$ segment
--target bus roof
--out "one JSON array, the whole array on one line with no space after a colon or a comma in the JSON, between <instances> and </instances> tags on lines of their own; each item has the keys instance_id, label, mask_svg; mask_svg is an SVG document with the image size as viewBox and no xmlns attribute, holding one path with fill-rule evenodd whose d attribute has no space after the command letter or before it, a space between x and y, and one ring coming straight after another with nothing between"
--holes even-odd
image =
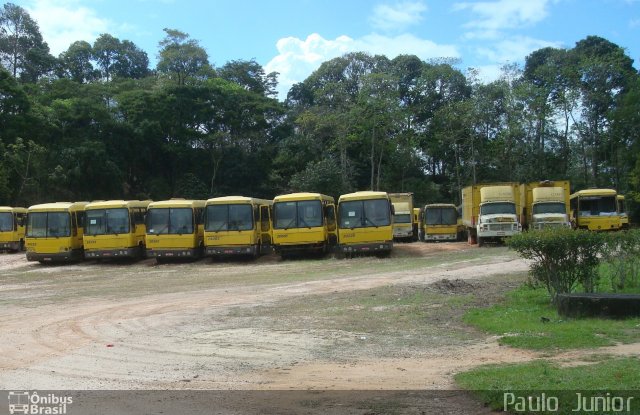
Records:
<instances>
[{"instance_id":1,"label":"bus roof","mask_svg":"<svg viewBox=\"0 0 640 415\"><path fill-rule=\"evenodd\" d=\"M325 201L334 202L334 198L330 196L318 193L313 193L301 192L299 193L294 193L276 196L273 201L275 203L279 202L292 201L317 200Z\"/></svg>"},{"instance_id":2,"label":"bus roof","mask_svg":"<svg viewBox=\"0 0 640 415\"><path fill-rule=\"evenodd\" d=\"M0 206L0 212L5 212L3 213L9 212L26 213L27 211L27 209L23 207L16 207L4 206Z\"/></svg>"},{"instance_id":3,"label":"bus roof","mask_svg":"<svg viewBox=\"0 0 640 415\"><path fill-rule=\"evenodd\" d=\"M84 210L86 206L90 202L84 201L80 202L57 202L41 204L31 206L28 208L28 212L35 212L58 211L80 211Z\"/></svg>"},{"instance_id":4,"label":"bus roof","mask_svg":"<svg viewBox=\"0 0 640 415\"><path fill-rule=\"evenodd\" d=\"M262 199L242 196L225 196L221 197L211 198L206 201L206 205L221 204L249 204L268 205L272 205L274 201Z\"/></svg>"},{"instance_id":5,"label":"bus roof","mask_svg":"<svg viewBox=\"0 0 640 415\"><path fill-rule=\"evenodd\" d=\"M610 189L584 189L586 190L581 190L574 193L569 198L573 198L581 196L614 196L617 194L616 190Z\"/></svg>"},{"instance_id":6,"label":"bus roof","mask_svg":"<svg viewBox=\"0 0 640 415\"><path fill-rule=\"evenodd\" d=\"M617 199L620 200L625 200L625 196L623 195L617 195Z\"/></svg>"},{"instance_id":7,"label":"bus roof","mask_svg":"<svg viewBox=\"0 0 640 415\"><path fill-rule=\"evenodd\" d=\"M149 203L148 209L155 208L169 208L173 207L194 208L204 207L206 202L205 200L200 200L180 199L176 198L162 201L157 201Z\"/></svg>"},{"instance_id":8,"label":"bus roof","mask_svg":"<svg viewBox=\"0 0 640 415\"><path fill-rule=\"evenodd\" d=\"M456 209L456 206L453 204L438 203L434 203L432 204L428 204L424 206L425 209L434 208L451 208Z\"/></svg>"},{"instance_id":9,"label":"bus roof","mask_svg":"<svg viewBox=\"0 0 640 415\"><path fill-rule=\"evenodd\" d=\"M95 209L116 208L133 208L146 207L152 202L149 200L142 201L138 200L110 200L106 201L98 201L92 202L86 205L85 210Z\"/></svg>"},{"instance_id":10,"label":"bus roof","mask_svg":"<svg viewBox=\"0 0 640 415\"><path fill-rule=\"evenodd\" d=\"M378 199L384 199L389 200L389 196L386 192L372 191L361 191L342 195L339 198L339 203L345 201L363 200Z\"/></svg>"}]
</instances>

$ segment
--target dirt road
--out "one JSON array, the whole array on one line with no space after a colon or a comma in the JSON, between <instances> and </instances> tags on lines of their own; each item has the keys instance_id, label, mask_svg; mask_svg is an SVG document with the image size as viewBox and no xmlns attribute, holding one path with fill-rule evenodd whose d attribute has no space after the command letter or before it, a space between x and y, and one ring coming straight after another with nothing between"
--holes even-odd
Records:
<instances>
[{"instance_id":1,"label":"dirt road","mask_svg":"<svg viewBox=\"0 0 640 415\"><path fill-rule=\"evenodd\" d=\"M536 353L500 347L496 340L462 324L460 317L465 308L497 299L505 290L523 282L528 265L503 247L476 248L462 243L435 244L399 244L390 259L365 258L282 261L272 255L255 262L248 261L213 263L209 260L187 263L156 265L152 259L131 264L87 262L73 265L45 266L26 262L21 255L0 255L0 331L0 384L3 389L314 389L454 389L453 374L481 364L526 361L538 357ZM407 301L420 294L419 313L404 325L385 319L391 314L406 319ZM448 304L450 295L458 295L457 303Z\"/></svg>"}]
</instances>

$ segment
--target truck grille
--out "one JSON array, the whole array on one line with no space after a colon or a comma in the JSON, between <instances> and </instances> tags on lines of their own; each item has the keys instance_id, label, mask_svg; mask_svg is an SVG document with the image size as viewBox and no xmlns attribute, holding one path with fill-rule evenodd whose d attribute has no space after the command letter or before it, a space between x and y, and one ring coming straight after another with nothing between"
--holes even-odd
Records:
<instances>
[{"instance_id":1,"label":"truck grille","mask_svg":"<svg viewBox=\"0 0 640 415\"><path fill-rule=\"evenodd\" d=\"M513 229L513 224L511 223L502 223L498 224L489 224L489 230L492 231L509 231Z\"/></svg>"}]
</instances>

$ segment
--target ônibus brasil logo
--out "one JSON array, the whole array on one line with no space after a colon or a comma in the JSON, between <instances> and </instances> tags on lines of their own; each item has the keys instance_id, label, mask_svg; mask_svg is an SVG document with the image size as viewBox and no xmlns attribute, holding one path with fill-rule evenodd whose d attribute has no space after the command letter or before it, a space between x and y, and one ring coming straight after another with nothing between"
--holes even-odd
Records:
<instances>
[{"instance_id":1,"label":"\u00f4nibus brasil logo","mask_svg":"<svg viewBox=\"0 0 640 415\"><path fill-rule=\"evenodd\" d=\"M40 396L38 392L18 391L11 391L8 396L9 404L9 414L50 415L63 415L67 413L67 405L73 404L71 396L62 396L51 393Z\"/></svg>"}]
</instances>

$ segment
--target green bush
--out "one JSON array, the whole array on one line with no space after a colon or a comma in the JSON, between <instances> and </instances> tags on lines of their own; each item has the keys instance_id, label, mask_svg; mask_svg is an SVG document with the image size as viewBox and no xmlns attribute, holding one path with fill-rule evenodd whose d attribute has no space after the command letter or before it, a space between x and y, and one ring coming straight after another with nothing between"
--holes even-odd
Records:
<instances>
[{"instance_id":1,"label":"green bush","mask_svg":"<svg viewBox=\"0 0 640 415\"><path fill-rule=\"evenodd\" d=\"M553 228L536 231L525 232L514 236L507 240L507 245L518 253L524 258L532 261L530 268L534 280L545 286L555 304L557 294L573 292L580 284L586 292L593 292L599 277L598 269L601 259L601 254L609 245L607 236L601 233L563 228Z\"/></svg>"},{"instance_id":2,"label":"green bush","mask_svg":"<svg viewBox=\"0 0 640 415\"><path fill-rule=\"evenodd\" d=\"M608 264L609 277L611 281L611 288L615 291L622 291L628 288L637 288L640 284L640 229L632 230L610 234L607 243L607 248L603 255L603 260Z\"/></svg>"}]
</instances>

